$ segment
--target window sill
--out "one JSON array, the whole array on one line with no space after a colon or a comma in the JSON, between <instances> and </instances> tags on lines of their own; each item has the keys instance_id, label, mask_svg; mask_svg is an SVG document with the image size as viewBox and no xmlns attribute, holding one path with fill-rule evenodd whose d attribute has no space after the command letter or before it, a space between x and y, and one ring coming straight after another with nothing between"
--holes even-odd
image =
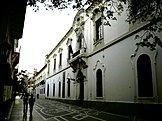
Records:
<instances>
[{"instance_id":1,"label":"window sill","mask_svg":"<svg viewBox=\"0 0 162 121\"><path fill-rule=\"evenodd\" d=\"M136 100L136 102L141 103L152 103L156 102L157 99L154 97L137 97Z\"/></svg>"},{"instance_id":2,"label":"window sill","mask_svg":"<svg viewBox=\"0 0 162 121\"><path fill-rule=\"evenodd\" d=\"M103 97L96 97L96 99L103 99Z\"/></svg>"},{"instance_id":3,"label":"window sill","mask_svg":"<svg viewBox=\"0 0 162 121\"><path fill-rule=\"evenodd\" d=\"M152 97L139 97L136 99L141 100L154 100L156 98Z\"/></svg>"},{"instance_id":4,"label":"window sill","mask_svg":"<svg viewBox=\"0 0 162 121\"><path fill-rule=\"evenodd\" d=\"M94 41L94 45L95 47L100 44L102 43L103 39L103 37L99 39Z\"/></svg>"}]
</instances>

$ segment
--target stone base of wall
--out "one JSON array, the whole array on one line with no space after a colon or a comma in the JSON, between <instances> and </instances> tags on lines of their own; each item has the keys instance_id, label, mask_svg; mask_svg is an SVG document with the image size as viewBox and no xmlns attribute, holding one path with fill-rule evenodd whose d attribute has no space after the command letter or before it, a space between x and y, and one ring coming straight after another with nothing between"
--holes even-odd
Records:
<instances>
[{"instance_id":1,"label":"stone base of wall","mask_svg":"<svg viewBox=\"0 0 162 121\"><path fill-rule=\"evenodd\" d=\"M131 117L135 117L140 119L144 119L148 121L162 121L162 104L150 104L138 103L120 102L108 102L90 101L84 101L82 105L81 105L79 100L74 100L60 99L46 98L49 99L59 101L65 103L76 105L83 107L88 108L99 110L111 113L122 115Z\"/></svg>"}]
</instances>

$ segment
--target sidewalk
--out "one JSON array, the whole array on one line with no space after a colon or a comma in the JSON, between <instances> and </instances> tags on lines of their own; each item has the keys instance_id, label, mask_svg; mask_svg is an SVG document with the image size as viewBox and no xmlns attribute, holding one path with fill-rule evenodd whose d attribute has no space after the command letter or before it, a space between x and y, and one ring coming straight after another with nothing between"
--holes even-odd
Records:
<instances>
[{"instance_id":1,"label":"sidewalk","mask_svg":"<svg viewBox=\"0 0 162 121\"><path fill-rule=\"evenodd\" d=\"M9 121L43 121L41 117L39 115L35 110L36 109L33 109L33 113L32 117L30 117L29 108L28 106L28 112L26 116L23 115L23 100L19 98L21 97L16 97L14 106L13 107L10 119Z\"/></svg>"}]
</instances>

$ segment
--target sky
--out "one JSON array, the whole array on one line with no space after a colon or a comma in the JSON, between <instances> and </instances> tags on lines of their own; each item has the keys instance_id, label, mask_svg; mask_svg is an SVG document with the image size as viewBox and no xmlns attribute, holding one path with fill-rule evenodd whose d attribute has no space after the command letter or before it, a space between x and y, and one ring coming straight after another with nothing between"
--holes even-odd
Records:
<instances>
[{"instance_id":1,"label":"sky","mask_svg":"<svg viewBox=\"0 0 162 121\"><path fill-rule=\"evenodd\" d=\"M72 25L75 16L77 11L75 11L71 9L59 10L56 9L47 11L43 6L40 6L40 9L36 12L34 12L32 8L28 6L26 12L25 20L24 24L23 35L21 39L19 41L19 45L20 57L18 67L19 70L26 70L29 72L33 72L35 67L38 71L44 66L45 62L45 55L47 55L63 37L68 31Z\"/></svg>"}]
</instances>

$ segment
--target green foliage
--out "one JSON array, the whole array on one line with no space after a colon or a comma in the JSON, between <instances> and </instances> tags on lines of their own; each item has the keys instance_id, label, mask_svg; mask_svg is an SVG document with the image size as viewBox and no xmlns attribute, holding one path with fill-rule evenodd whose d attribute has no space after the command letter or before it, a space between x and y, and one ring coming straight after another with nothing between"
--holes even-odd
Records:
<instances>
[{"instance_id":1,"label":"green foliage","mask_svg":"<svg viewBox=\"0 0 162 121\"><path fill-rule=\"evenodd\" d=\"M142 46L142 47L146 46L147 47L151 49L149 50L155 50L157 47L158 46L162 47L162 43L161 39L158 35L159 32L159 36L161 31L162 31L162 25L161 27L162 21L159 21L151 25L146 27L144 32L141 36L137 35L135 36L135 40L139 41L138 40L140 41L135 44L138 46Z\"/></svg>"},{"instance_id":2,"label":"green foliage","mask_svg":"<svg viewBox=\"0 0 162 121\"><path fill-rule=\"evenodd\" d=\"M18 92L24 92L26 89L27 85L25 81L28 79L28 74L27 70L20 70L22 71L18 72L16 76L17 76L16 88Z\"/></svg>"},{"instance_id":3,"label":"green foliage","mask_svg":"<svg viewBox=\"0 0 162 121\"><path fill-rule=\"evenodd\" d=\"M145 28L144 27L144 31L143 35L139 36L140 35L136 35L135 40L139 39L141 40L137 43L138 47L139 45L143 47L144 46L148 47L151 50L155 50L157 46L158 46L162 47L162 41L160 37L158 35L162 30L162 0L132 0L129 5L128 7L129 13L130 14L127 19L128 22L133 24L137 22L137 21L142 22L147 21L151 23Z\"/></svg>"}]
</instances>

